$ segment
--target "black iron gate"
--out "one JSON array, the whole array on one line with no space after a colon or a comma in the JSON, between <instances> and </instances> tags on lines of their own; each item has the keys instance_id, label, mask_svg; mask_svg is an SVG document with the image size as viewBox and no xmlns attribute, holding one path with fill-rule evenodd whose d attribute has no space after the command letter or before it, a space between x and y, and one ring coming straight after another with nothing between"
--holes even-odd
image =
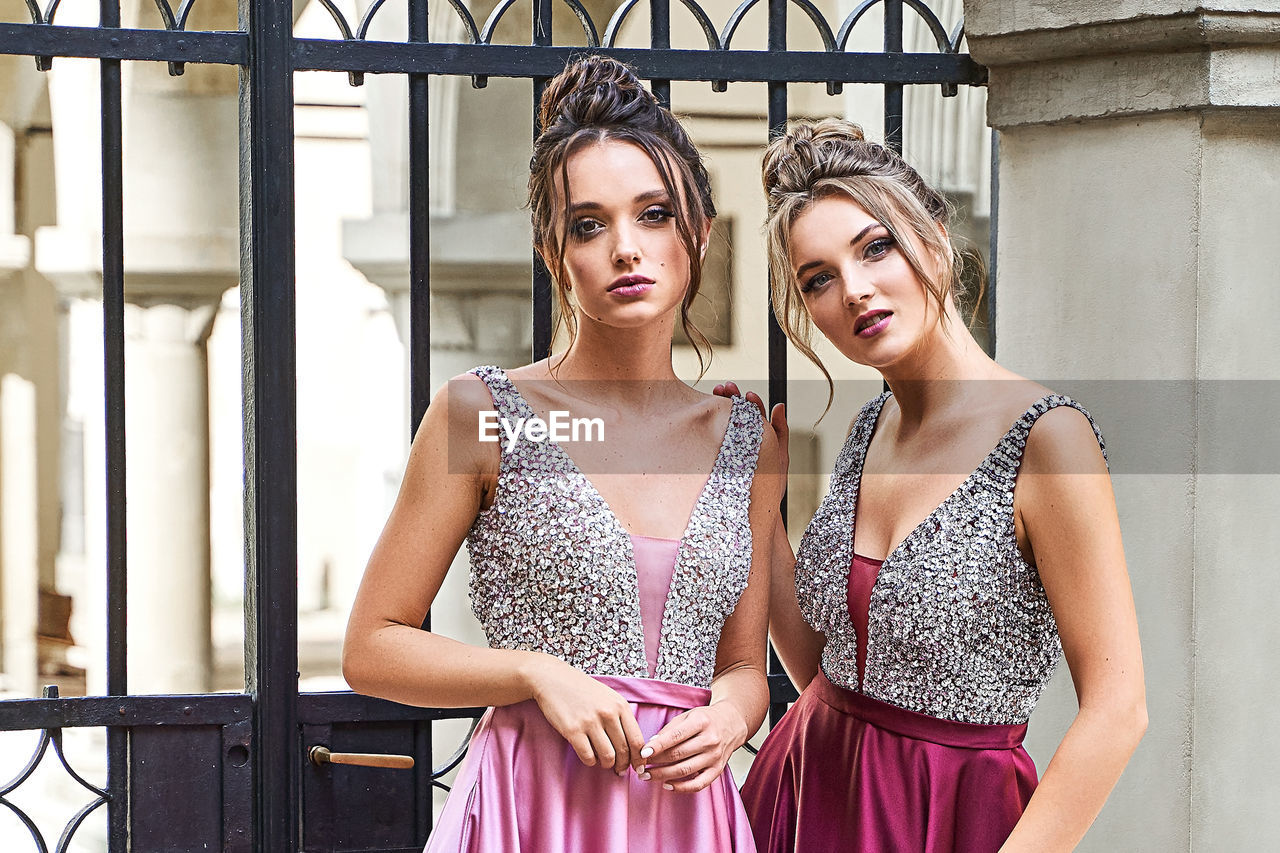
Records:
<instances>
[{"instance_id":1,"label":"black iron gate","mask_svg":"<svg viewBox=\"0 0 1280 853\"><path fill-rule=\"evenodd\" d=\"M411 424L419 423L429 398L428 76L468 75L479 88L492 76L530 79L534 105L546 80L582 49L551 44L553 0L532 0L530 44L493 44L494 29L517 1L502 0L481 26L460 0L447 0L461 23L464 43L428 43L427 0L408 0L408 42L384 43L365 39L373 14L393 14L377 0L354 29L329 0L318 0L333 14L340 40L295 39L292 0L240 0L237 32L185 31L191 0L173 11L166 0L154 0L166 24L163 30L121 29L118 0L100 0L99 27L65 27L54 22L59 0L27 0L31 23L0 22L0 53L32 56L43 71L58 57L97 58L101 67L103 245L102 249L107 483L108 673L107 696L0 701L0 731L40 730L42 739L27 769L0 789L0 802L29 827L37 850L50 849L41 830L8 798L53 747L60 759L63 728L102 727L107 731L108 779L105 791L84 782L87 803L62 830L56 849L64 849L86 815L105 804L111 853L162 851L420 850L431 827L432 720L473 715L474 711L410 708L348 693L299 694L297 683L297 489L295 436L293 71L344 71L356 85L366 73L404 73L409 77L411 340ZM129 696L126 668L124 345L121 65L125 61L164 62L178 75L186 63L214 63L241 67L241 258L246 564L245 613L246 685L242 695ZM945 94L985 82L985 71L960 50L962 29L949 33L921 0L862 0L836 29L809 0L743 0L719 31L695 0L680 0L704 31L706 50L671 49L670 0L649 0L650 48L614 48L619 28L639 0L622 1L602 33L578 0L562 0L581 22L587 45L633 64L666 102L672 80L707 81L718 92L735 80L767 83L769 134L785 127L789 82L825 83L833 95L846 83L883 83L885 128L889 144L901 147L904 85L939 84ZM409 754L417 760L413 772L312 764L306 750L317 743L338 751ZM551 287L547 270L533 259L534 357L545 353L551 340ZM883 53L846 53L850 33L875 5L883 5ZM768 342L769 394L775 403L786 399L786 341L771 317ZM822 40L822 51L787 51L788 10L804 12ZM756 5L767 18L767 51L733 48L737 27ZM936 53L903 52L903 15L907 7L921 18L936 42ZM774 719L794 695L784 675L772 678Z\"/></svg>"}]
</instances>

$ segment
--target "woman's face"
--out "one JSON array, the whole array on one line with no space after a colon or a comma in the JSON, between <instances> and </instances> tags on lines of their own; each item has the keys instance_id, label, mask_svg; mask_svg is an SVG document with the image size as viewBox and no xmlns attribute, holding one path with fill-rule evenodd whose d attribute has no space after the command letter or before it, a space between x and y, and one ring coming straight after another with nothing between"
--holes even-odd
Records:
<instances>
[{"instance_id":1,"label":"woman's face","mask_svg":"<svg viewBox=\"0 0 1280 853\"><path fill-rule=\"evenodd\" d=\"M621 328L635 328L660 320L672 321L689 285L689 258L675 226L676 201L667 193L657 168L642 148L628 142L608 140L586 146L572 154L566 163L569 187L568 233L562 239L565 276L576 301L580 321L590 321Z\"/></svg>"},{"instance_id":2,"label":"woman's face","mask_svg":"<svg viewBox=\"0 0 1280 853\"><path fill-rule=\"evenodd\" d=\"M802 299L816 327L847 359L881 369L891 366L914 350L928 331L937 327L938 315L922 283L888 229L847 196L828 196L815 202L793 222L789 233L792 267Z\"/></svg>"}]
</instances>

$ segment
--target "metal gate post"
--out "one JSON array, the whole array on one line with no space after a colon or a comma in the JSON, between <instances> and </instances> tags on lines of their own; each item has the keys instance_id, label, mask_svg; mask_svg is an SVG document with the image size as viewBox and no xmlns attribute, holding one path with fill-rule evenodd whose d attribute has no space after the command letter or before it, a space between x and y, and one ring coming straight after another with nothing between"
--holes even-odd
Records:
<instances>
[{"instance_id":1,"label":"metal gate post","mask_svg":"<svg viewBox=\"0 0 1280 853\"><path fill-rule=\"evenodd\" d=\"M249 58L241 79L241 259L246 542L245 637L246 688L254 700L254 743L250 753L254 771L254 850L289 853L298 849L300 818L300 747L298 738L296 613L297 523L295 284L295 215L292 53L292 3L288 0L239 0L240 28L249 35Z\"/></svg>"}]
</instances>

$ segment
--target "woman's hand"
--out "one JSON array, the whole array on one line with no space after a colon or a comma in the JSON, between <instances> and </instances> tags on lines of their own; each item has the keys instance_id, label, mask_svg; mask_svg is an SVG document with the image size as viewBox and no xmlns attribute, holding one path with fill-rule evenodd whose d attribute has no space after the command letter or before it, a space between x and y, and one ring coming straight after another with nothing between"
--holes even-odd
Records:
<instances>
[{"instance_id":1,"label":"woman's hand","mask_svg":"<svg viewBox=\"0 0 1280 853\"><path fill-rule=\"evenodd\" d=\"M613 689L553 656L536 653L527 669L532 694L546 720L566 739L584 765L610 768L621 777L631 764L639 772L643 764L641 753L644 737L629 703Z\"/></svg>"},{"instance_id":2,"label":"woman's hand","mask_svg":"<svg viewBox=\"0 0 1280 853\"><path fill-rule=\"evenodd\" d=\"M675 717L645 745L640 754L647 763L640 775L641 779L663 785L664 789L682 792L694 792L704 789L719 777L733 752L749 738L748 725L739 712L727 701L707 706L697 707Z\"/></svg>"},{"instance_id":3,"label":"woman's hand","mask_svg":"<svg viewBox=\"0 0 1280 853\"><path fill-rule=\"evenodd\" d=\"M772 426L778 441L779 469L777 473L781 474L785 481L789 468L789 458L788 445L789 429L786 417L785 404L779 403L774 406L771 413L767 412L763 399L756 392L748 391L743 395L736 384L730 381L714 386L713 394L724 397L744 396L750 402L757 406L763 418Z\"/></svg>"}]
</instances>

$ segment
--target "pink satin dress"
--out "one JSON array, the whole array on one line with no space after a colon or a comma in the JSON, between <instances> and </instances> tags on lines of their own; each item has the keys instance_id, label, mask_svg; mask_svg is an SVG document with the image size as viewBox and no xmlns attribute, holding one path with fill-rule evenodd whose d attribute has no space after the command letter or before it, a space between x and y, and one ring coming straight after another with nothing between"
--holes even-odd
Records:
<instances>
[{"instance_id":1,"label":"pink satin dress","mask_svg":"<svg viewBox=\"0 0 1280 853\"><path fill-rule=\"evenodd\" d=\"M745 587L750 568L749 489L764 423L753 406L735 399L721 451L680 541L627 535L591 483L555 443L522 443L504 457L494 506L480 516L469 537L472 605L493 647L536 649L561 657L620 693L630 704L646 740L681 713L707 703L720 627ZM485 712L426 848L429 853L721 853L755 853L754 838L735 783L728 769L709 787L693 794L669 791L630 772L619 778L611 768L585 766L532 700ZM527 417L532 411L504 373L496 368L478 368L502 417Z\"/></svg>"}]
</instances>

